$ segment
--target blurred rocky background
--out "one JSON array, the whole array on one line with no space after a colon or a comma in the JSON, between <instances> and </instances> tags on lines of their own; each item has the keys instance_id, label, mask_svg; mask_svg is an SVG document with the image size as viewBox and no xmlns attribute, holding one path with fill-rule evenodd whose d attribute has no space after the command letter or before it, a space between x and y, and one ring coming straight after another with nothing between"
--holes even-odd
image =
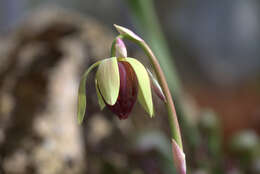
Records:
<instances>
[{"instance_id":1,"label":"blurred rocky background","mask_svg":"<svg viewBox=\"0 0 260 174\"><path fill-rule=\"evenodd\" d=\"M0 174L33 174L86 173L95 174L99 173L150 174L174 173L170 145L170 139L167 116L162 102L154 97L156 117L151 120L137 103L128 121L120 121L107 110L100 112L98 107L93 80L94 72L87 83L88 99L86 118L82 126L77 125L76 118L77 91L80 77L86 68L95 61L109 56L109 51L113 38L116 34L112 24L116 23L127 27L144 36L150 42L145 33L158 34L149 31L149 22L147 29L137 23L141 14L135 13L140 9L145 15L149 10L138 5L138 0L84 0L0 0ZM202 174L214 173L243 174L260 174L260 80L260 2L256 0L226 0L213 1L199 0L195 2L190 0L163 0L154 2L154 6L171 54L171 61L176 63L171 68L176 70L182 85L182 102L178 102L180 96L175 100L185 111L185 119L182 118L182 112L177 109L180 116L189 173ZM134 45L127 43L131 57L145 57L141 51ZM139 2L153 3L152 0L143 0ZM145 59L141 60L149 66ZM175 79L167 79L174 83Z\"/></svg>"}]
</instances>

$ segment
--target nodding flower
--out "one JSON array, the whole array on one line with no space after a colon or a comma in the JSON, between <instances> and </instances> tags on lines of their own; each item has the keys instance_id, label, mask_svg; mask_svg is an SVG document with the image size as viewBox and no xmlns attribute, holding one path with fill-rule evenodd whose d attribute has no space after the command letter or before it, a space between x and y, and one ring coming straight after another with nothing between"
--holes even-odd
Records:
<instances>
[{"instance_id":1,"label":"nodding flower","mask_svg":"<svg viewBox=\"0 0 260 174\"><path fill-rule=\"evenodd\" d=\"M99 106L100 106L101 110L106 106L109 110L116 114L120 119L127 119L137 99L139 102L152 118L154 114L153 107L152 94L151 89L154 89L156 94L161 98L164 96L156 80L152 77L150 72L148 73L144 65L137 60L133 58L127 57L127 51L124 42L118 37L115 44L116 52L116 57L107 58L95 63L91 66L82 77L81 82L79 89L78 108L78 120L80 124L82 122L85 114L86 102L86 81L88 73L96 67L97 67L97 70L95 78L95 83Z\"/></svg>"},{"instance_id":2,"label":"nodding flower","mask_svg":"<svg viewBox=\"0 0 260 174\"><path fill-rule=\"evenodd\" d=\"M114 40L111 49L111 53L112 57L104 59L95 63L88 68L81 79L78 94L78 122L81 123L84 117L86 109L86 82L88 74L97 66L97 70L95 78L95 86L98 100L101 110L106 107L121 119L127 119L132 110L132 109L137 99L151 117L154 115L152 96L152 90L160 99L164 101L168 111L169 120L172 136L172 147L174 163L175 164L177 173L182 174L186 174L186 161L182 143L178 120L175 109L165 77L157 59L150 48L143 39L130 30L122 26L114 25L116 29L120 33ZM150 61L160 83L159 84L151 72L142 65L137 59L128 57L126 47L122 39L127 39L139 45L143 49ZM162 89L160 85L164 86L162 91Z\"/></svg>"}]
</instances>

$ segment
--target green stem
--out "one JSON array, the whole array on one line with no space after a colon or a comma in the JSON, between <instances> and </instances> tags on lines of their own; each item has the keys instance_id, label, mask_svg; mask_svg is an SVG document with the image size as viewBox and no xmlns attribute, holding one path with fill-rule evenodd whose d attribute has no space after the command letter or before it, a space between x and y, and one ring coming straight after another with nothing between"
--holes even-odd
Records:
<instances>
[{"instance_id":1,"label":"green stem","mask_svg":"<svg viewBox=\"0 0 260 174\"><path fill-rule=\"evenodd\" d=\"M144 51L148 57L154 69L158 80L160 85L161 85L163 92L166 98L166 106L167 106L169 122L171 130L172 135L175 140L180 147L182 149L183 149L181 135L178 120L175 108L170 91L164 74L156 57L144 40L143 42L138 42L138 44Z\"/></svg>"},{"instance_id":2,"label":"green stem","mask_svg":"<svg viewBox=\"0 0 260 174\"><path fill-rule=\"evenodd\" d=\"M199 146L201 142L201 137L198 130L197 126L191 123L187 115L188 115L187 108L184 108L183 94L184 92L182 86L181 81L178 75L171 52L168 46L166 38L163 33L159 20L156 13L155 2L154 0L125 0L128 2L135 26L140 29L140 32L144 32L142 34L149 45L157 57L160 64L163 69L169 87L173 95L176 111L178 114L179 122L181 126L182 130L182 134L186 142L187 150L190 150L190 153L194 153Z\"/></svg>"},{"instance_id":3,"label":"green stem","mask_svg":"<svg viewBox=\"0 0 260 174\"><path fill-rule=\"evenodd\" d=\"M140 29L141 34L145 39L152 49L158 59L161 66L168 81L168 85L173 95L175 107L178 114L178 121L182 129L182 135L185 140L186 150L190 156L194 156L196 154L196 150L200 147L202 142L202 138L198 129L197 125L192 123L188 118L194 116L192 115L188 117L188 114L193 114L189 112L184 104L183 96L184 92L182 88L182 85L175 67L173 57L167 43L166 38L163 33L160 23L156 14L155 4L154 6L155 0L125 0L128 2L135 26ZM171 129L171 134L175 134L179 131L175 127L176 131L173 130L174 124L173 117L169 117L169 122ZM198 161L193 161L194 165L198 165Z\"/></svg>"}]
</instances>

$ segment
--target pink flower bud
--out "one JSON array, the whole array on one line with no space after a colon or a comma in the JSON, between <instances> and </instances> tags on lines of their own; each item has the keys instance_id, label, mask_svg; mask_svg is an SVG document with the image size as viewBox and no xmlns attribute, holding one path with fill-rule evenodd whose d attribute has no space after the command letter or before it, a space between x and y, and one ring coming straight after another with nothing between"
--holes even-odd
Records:
<instances>
[{"instance_id":1,"label":"pink flower bud","mask_svg":"<svg viewBox=\"0 0 260 174\"><path fill-rule=\"evenodd\" d=\"M115 44L116 49L116 53L117 55L116 56L120 58L126 58L127 56L127 50L125 45L122 39L118 38L116 40L116 46Z\"/></svg>"},{"instance_id":2,"label":"pink flower bud","mask_svg":"<svg viewBox=\"0 0 260 174\"><path fill-rule=\"evenodd\" d=\"M180 174L186 174L186 164L185 155L183 151L179 146L173 138L172 141L172 145L173 157L175 166L177 170L177 173Z\"/></svg>"}]
</instances>

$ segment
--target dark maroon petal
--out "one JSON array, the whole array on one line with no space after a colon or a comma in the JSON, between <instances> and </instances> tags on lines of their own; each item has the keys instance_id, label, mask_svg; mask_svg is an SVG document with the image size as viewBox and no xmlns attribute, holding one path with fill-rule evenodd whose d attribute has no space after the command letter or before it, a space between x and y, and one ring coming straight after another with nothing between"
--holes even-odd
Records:
<instances>
[{"instance_id":1,"label":"dark maroon petal","mask_svg":"<svg viewBox=\"0 0 260 174\"><path fill-rule=\"evenodd\" d=\"M120 78L120 85L119 94L118 98L116 102L113 106L109 105L106 102L106 106L121 119L126 119L131 111L136 101L138 92L138 83L137 78L134 71L129 63L121 61L118 62L118 63Z\"/></svg>"}]
</instances>

